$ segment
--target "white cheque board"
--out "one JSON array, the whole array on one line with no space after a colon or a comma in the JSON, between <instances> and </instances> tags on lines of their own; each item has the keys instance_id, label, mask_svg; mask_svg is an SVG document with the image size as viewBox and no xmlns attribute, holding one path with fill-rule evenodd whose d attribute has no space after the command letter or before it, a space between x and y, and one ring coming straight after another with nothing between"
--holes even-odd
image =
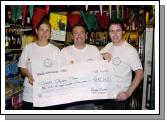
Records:
<instances>
[{"instance_id":1,"label":"white cheque board","mask_svg":"<svg viewBox=\"0 0 167 122\"><path fill-rule=\"evenodd\" d=\"M91 61L86 63L74 64L69 66L57 68L48 68L44 69L40 72L38 71L33 74L35 81L33 87L33 105L36 106L41 107L55 105L64 104L79 101L91 100L100 99L110 99L115 98L119 90L114 82L112 82L112 76L108 68L108 62L106 61Z\"/></svg>"}]
</instances>

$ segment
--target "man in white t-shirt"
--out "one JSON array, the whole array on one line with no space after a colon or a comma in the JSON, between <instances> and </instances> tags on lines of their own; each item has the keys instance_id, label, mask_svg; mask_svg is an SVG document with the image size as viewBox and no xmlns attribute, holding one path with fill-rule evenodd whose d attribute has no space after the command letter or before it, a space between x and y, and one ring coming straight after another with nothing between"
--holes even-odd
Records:
<instances>
[{"instance_id":1,"label":"man in white t-shirt","mask_svg":"<svg viewBox=\"0 0 167 122\"><path fill-rule=\"evenodd\" d=\"M48 42L51 32L51 27L50 23L46 20L44 21L42 21L37 28L37 34L38 40L35 42L27 45L23 50L20 58L18 63L18 67L20 67L20 71L23 76L25 76L24 84L23 97L23 102L22 109L26 110L41 109L63 109L63 108L55 106L45 107L34 107L33 104L33 82L39 82L34 80L32 72L33 68L47 67L45 68L50 67L59 66L60 64L60 52L59 48L56 47ZM32 66L34 65L31 65L35 63L35 67Z\"/></svg>"},{"instance_id":2,"label":"man in white t-shirt","mask_svg":"<svg viewBox=\"0 0 167 122\"><path fill-rule=\"evenodd\" d=\"M117 86L119 89L119 91L116 97L116 99L109 100L104 103L104 109L124 110L129 108L128 105L128 99L139 85L143 77L143 71L141 63L137 50L132 46L126 42L123 38L123 23L119 20L118 19L111 21L109 28L109 35L112 41L113 42L109 43L100 51L106 59L109 58L111 58L111 61L109 63L111 71L111 73L113 77L112 81L117 82ZM134 79L132 81L132 71L136 72L135 73ZM112 59L111 56L111 54L112 55Z\"/></svg>"},{"instance_id":3,"label":"man in white t-shirt","mask_svg":"<svg viewBox=\"0 0 167 122\"><path fill-rule=\"evenodd\" d=\"M72 38L74 42L74 45L69 46L62 49L61 52L61 63L63 66L68 65L74 64L77 63L82 63L90 61L101 60L103 60L102 56L99 51L98 48L92 45L89 45L85 43L86 37L86 31L84 27L82 26L77 25L73 27L72 32ZM94 109L94 103L88 101L84 101L82 102L78 102L67 105L69 106L65 109L70 110L90 110Z\"/></svg>"}]
</instances>

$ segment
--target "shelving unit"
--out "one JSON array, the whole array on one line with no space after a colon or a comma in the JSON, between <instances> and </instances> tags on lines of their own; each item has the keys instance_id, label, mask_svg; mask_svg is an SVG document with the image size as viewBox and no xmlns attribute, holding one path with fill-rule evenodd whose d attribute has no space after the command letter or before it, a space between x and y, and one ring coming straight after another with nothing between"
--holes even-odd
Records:
<instances>
[{"instance_id":1,"label":"shelving unit","mask_svg":"<svg viewBox=\"0 0 167 122\"><path fill-rule=\"evenodd\" d=\"M25 27L18 25L11 24L5 26L6 31L5 35L6 39L5 41L9 41L9 43L7 44L5 44L5 104L5 109L8 110L14 110L21 109L22 103L23 81L24 82L17 66L18 61L22 51L22 37L24 34L24 32L30 31L32 30L31 27ZM16 45L16 42L19 41L18 44L20 45ZM20 38L17 40L18 36Z\"/></svg>"},{"instance_id":2,"label":"shelving unit","mask_svg":"<svg viewBox=\"0 0 167 122\"><path fill-rule=\"evenodd\" d=\"M10 51L8 50L6 54L5 52L5 57L8 57L6 56L8 55L12 55L7 58L6 58L5 62L5 99L6 103L5 108L8 109L20 109L21 107L22 97L23 83L23 79L22 79L20 74L19 73L17 65L18 59L19 56L20 58L20 54L16 53L15 51L11 50Z\"/></svg>"}]
</instances>

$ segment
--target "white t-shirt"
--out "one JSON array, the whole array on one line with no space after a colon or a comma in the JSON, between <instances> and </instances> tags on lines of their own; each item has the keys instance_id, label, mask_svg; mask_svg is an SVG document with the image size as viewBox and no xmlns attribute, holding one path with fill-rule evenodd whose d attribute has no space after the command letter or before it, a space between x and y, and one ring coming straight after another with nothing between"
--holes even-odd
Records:
<instances>
[{"instance_id":1,"label":"white t-shirt","mask_svg":"<svg viewBox=\"0 0 167 122\"><path fill-rule=\"evenodd\" d=\"M101 60L103 60L102 56L99 51L98 48L92 45L90 45L86 44L85 48L81 49L78 49L73 45L66 47L61 50L61 62L62 66L68 65L76 63L82 63L90 61Z\"/></svg>"},{"instance_id":2,"label":"white t-shirt","mask_svg":"<svg viewBox=\"0 0 167 122\"><path fill-rule=\"evenodd\" d=\"M60 65L60 49L55 46L49 43L49 44L43 47L38 46L35 41L34 43L28 44L23 50L20 58L18 63L18 67L26 68L27 69L32 73L32 69L37 67L40 68L40 66L45 65L47 67L61 66ZM27 77L25 77L24 84L23 96L23 100L27 102L33 102L33 88L31 84L29 82ZM32 67L32 61L34 64L34 62L38 64L38 66Z\"/></svg>"},{"instance_id":3,"label":"white t-shirt","mask_svg":"<svg viewBox=\"0 0 167 122\"><path fill-rule=\"evenodd\" d=\"M117 87L119 87L121 91L126 91L130 85L132 80L132 70L134 71L138 69L142 69L141 61L140 60L137 50L135 48L125 41L122 45L118 46L113 45L112 42L107 44L100 52L103 53L107 52L111 53L112 57L111 61L109 63L112 76L112 81L117 82Z\"/></svg>"}]
</instances>

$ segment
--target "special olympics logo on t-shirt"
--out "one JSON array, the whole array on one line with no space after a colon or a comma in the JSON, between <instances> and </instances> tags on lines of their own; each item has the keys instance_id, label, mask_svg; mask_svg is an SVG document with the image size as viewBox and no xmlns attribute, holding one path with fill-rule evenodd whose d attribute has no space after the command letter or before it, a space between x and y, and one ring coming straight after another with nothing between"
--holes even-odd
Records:
<instances>
[{"instance_id":1,"label":"special olympics logo on t-shirt","mask_svg":"<svg viewBox=\"0 0 167 122\"><path fill-rule=\"evenodd\" d=\"M95 61L95 59L91 58L90 58L86 61Z\"/></svg>"},{"instance_id":2,"label":"special olympics logo on t-shirt","mask_svg":"<svg viewBox=\"0 0 167 122\"><path fill-rule=\"evenodd\" d=\"M52 60L49 58L48 58L44 60L44 66L49 67L53 66L52 65Z\"/></svg>"},{"instance_id":3,"label":"special olympics logo on t-shirt","mask_svg":"<svg viewBox=\"0 0 167 122\"><path fill-rule=\"evenodd\" d=\"M113 59L113 64L115 65L119 65L121 63L121 59L118 57L114 58Z\"/></svg>"}]
</instances>

